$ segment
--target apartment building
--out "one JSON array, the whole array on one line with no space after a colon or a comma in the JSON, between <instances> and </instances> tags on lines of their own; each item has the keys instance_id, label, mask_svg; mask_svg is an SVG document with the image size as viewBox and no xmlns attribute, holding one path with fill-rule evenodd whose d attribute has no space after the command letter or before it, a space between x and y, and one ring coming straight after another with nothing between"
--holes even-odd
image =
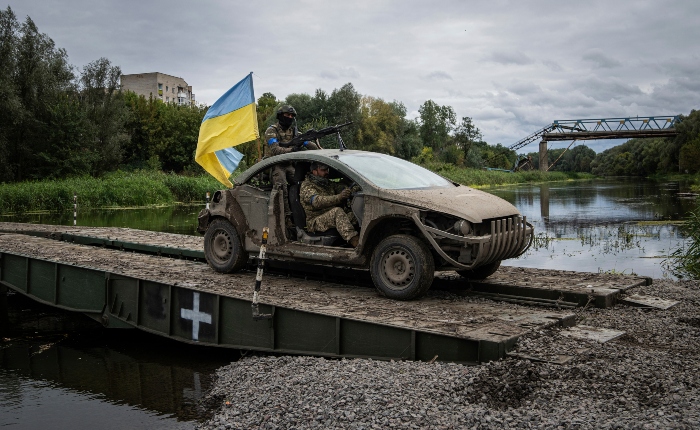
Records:
<instances>
[{"instance_id":1,"label":"apartment building","mask_svg":"<svg viewBox=\"0 0 700 430\"><path fill-rule=\"evenodd\" d=\"M192 91L192 86L189 86L184 79L163 73L154 72L152 73L129 74L121 76L121 87L123 91L130 91L148 98L151 96L166 103L174 103L180 105L189 105L195 103L195 96Z\"/></svg>"}]
</instances>

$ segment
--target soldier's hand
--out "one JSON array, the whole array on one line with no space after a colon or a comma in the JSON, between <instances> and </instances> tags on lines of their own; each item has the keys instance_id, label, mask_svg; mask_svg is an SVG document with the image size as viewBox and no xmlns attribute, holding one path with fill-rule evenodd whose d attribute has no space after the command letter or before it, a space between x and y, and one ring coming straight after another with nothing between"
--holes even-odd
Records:
<instances>
[{"instance_id":1,"label":"soldier's hand","mask_svg":"<svg viewBox=\"0 0 700 430\"><path fill-rule=\"evenodd\" d=\"M339 194L342 200L348 199L352 194L352 190L348 188L344 188L346 189L342 190L340 194Z\"/></svg>"}]
</instances>

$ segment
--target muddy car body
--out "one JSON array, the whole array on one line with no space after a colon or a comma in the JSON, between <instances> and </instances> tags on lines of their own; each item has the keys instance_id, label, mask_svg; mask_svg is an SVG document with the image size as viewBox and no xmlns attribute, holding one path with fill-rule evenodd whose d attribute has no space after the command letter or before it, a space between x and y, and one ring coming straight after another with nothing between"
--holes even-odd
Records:
<instances>
[{"instance_id":1,"label":"muddy car body","mask_svg":"<svg viewBox=\"0 0 700 430\"><path fill-rule=\"evenodd\" d=\"M435 270L453 269L466 278L484 279L496 271L502 260L519 256L529 247L533 236L533 228L513 205L493 195L454 183L413 163L383 154L350 150L319 150L297 152L268 158L256 164L236 178L234 188L215 192L210 207L199 214L198 232L205 234L205 255L210 266L219 272L230 272L242 269L250 258L256 256L262 243L263 227L269 227L267 257L278 260L368 269L379 292L394 299L410 299L423 295L431 285ZM359 189L348 202L359 223L359 246L351 248L334 231L316 234L305 231L305 215L299 201L299 187L314 160L330 166L330 180L342 181ZM289 185L288 194L295 228L287 228L284 212L283 189L271 183L271 169L278 163L295 166L295 182Z\"/></svg>"}]
</instances>

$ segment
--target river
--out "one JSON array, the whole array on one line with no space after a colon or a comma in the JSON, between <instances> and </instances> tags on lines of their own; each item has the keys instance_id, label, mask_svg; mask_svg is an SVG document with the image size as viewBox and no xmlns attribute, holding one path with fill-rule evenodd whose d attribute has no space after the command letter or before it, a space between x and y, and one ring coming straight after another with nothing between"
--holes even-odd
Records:
<instances>
[{"instance_id":1,"label":"river","mask_svg":"<svg viewBox=\"0 0 700 430\"><path fill-rule=\"evenodd\" d=\"M191 428L206 417L206 410L198 402L210 384L214 369L239 358L241 352L189 346L134 331L106 331L87 318L39 305L13 293L6 300L0 296L0 306L9 310L0 324L0 426L16 429L50 428L107 429L146 428ZM683 183L614 179L498 187L485 190L512 202L535 226L537 237L532 247L521 257L503 263L515 266L596 272L602 271L635 274L657 278L671 275L664 271L662 261L669 252L683 244L684 238L676 222L694 207L695 200L678 195L689 190ZM78 225L127 227L195 235L196 215L201 206L178 206L162 208L78 211ZM73 225L73 211L65 214L33 214L0 218L4 221Z\"/></svg>"}]
</instances>

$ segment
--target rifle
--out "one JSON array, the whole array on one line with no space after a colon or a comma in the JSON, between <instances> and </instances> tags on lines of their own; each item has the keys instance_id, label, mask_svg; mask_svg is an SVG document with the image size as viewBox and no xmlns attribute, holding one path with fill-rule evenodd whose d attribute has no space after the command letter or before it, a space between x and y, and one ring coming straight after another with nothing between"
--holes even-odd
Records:
<instances>
[{"instance_id":1,"label":"rifle","mask_svg":"<svg viewBox=\"0 0 700 430\"><path fill-rule=\"evenodd\" d=\"M305 141L314 141L321 138L335 133L338 137L340 148L341 150L346 149L341 137L340 136L340 129L353 123L351 121L340 125L330 126L319 130L311 129L295 137L287 143L279 143L279 147L294 147L297 149L301 148Z\"/></svg>"}]
</instances>

